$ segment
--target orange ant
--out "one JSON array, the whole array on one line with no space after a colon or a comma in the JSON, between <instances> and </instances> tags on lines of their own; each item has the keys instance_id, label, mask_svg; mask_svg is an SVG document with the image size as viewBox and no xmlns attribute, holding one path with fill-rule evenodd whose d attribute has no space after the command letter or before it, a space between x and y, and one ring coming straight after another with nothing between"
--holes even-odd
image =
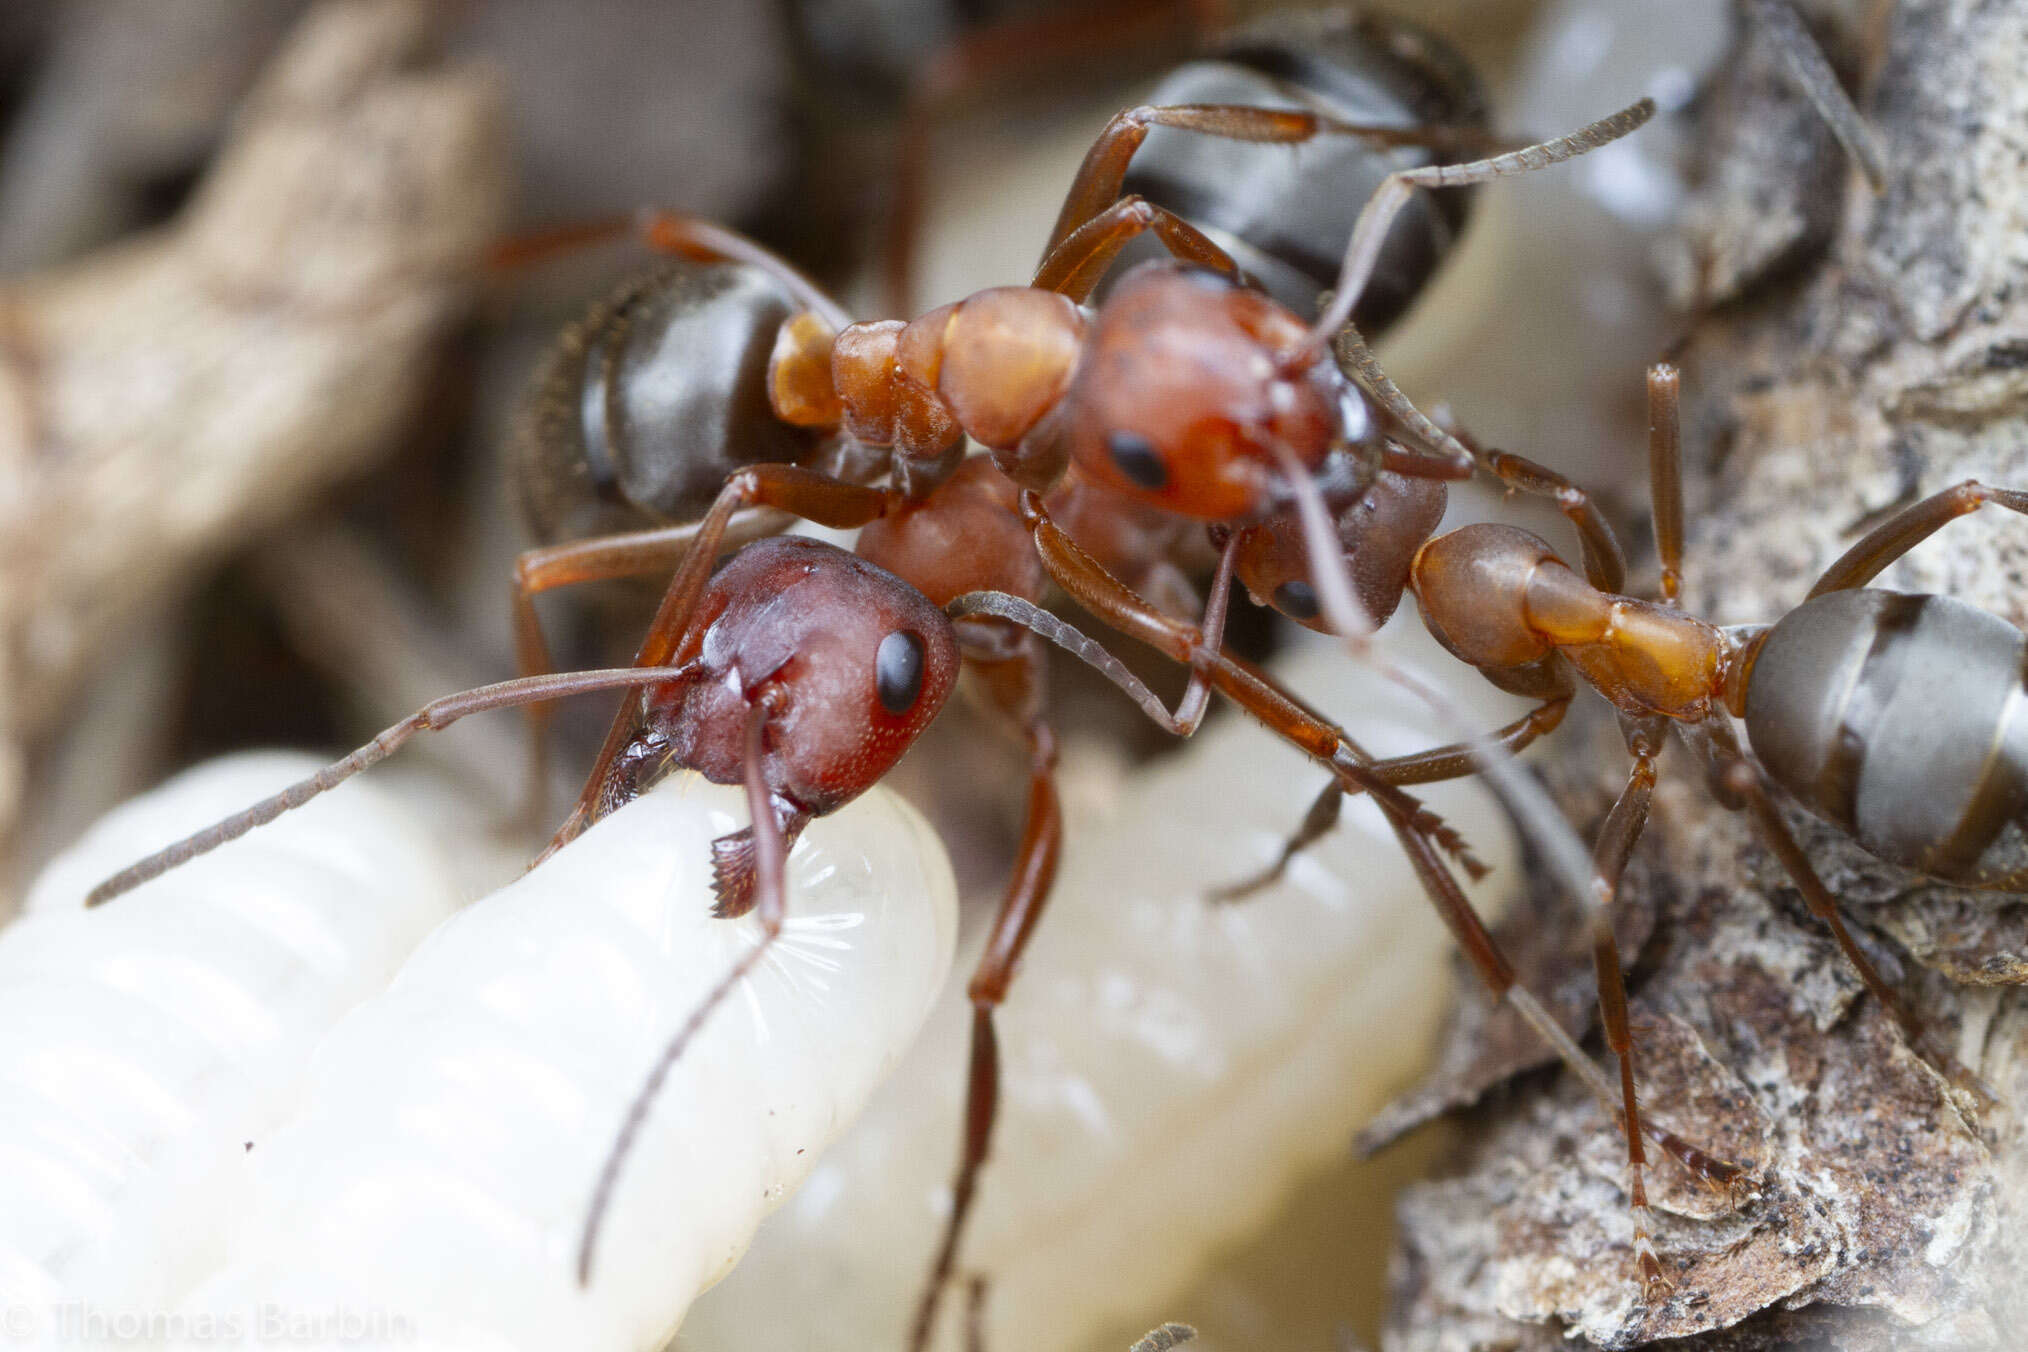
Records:
<instances>
[{"instance_id":1,"label":"orange ant","mask_svg":"<svg viewBox=\"0 0 2028 1352\"><path fill-rule=\"evenodd\" d=\"M555 545L525 556L516 583L523 667L548 665L529 599L535 591L578 581L675 570L630 671L528 677L434 704L318 778L122 873L93 894L99 902L363 769L411 734L473 711L619 685L641 686L614 721L577 803L544 852L560 847L672 765L747 786L753 824L713 844L719 914L760 913L764 941L716 986L669 1045L623 1125L590 1208L579 1256L587 1280L600 1218L633 1137L670 1065L781 925L781 860L798 830L875 782L937 710L961 656L973 662L994 705L1021 730L1031 755L1028 812L1017 863L969 990L974 1009L966 1120L952 1208L913 1331L914 1346L927 1341L998 1114L995 1016L1046 901L1063 829L1054 783L1055 739L1041 713L1041 634L1099 667L1170 731L1187 736L1216 688L1379 803L1442 914L1480 966L1505 973L1507 995L1573 1064L1598 1071L1515 982L1439 854L1464 847L1339 729L1219 644L1236 563L1291 503L1308 539L1324 539L1333 509L1393 490L1393 476L1439 481L1472 473L1373 366L1356 385L1325 352L1371 278L1392 221L1416 189L1466 185L1567 160L1636 129L1654 112L1647 100L1568 136L1485 160L1394 171L1364 207L1346 247L1333 302L1310 324L1245 284L1231 256L1180 216L1120 189L1134 152L1154 125L1239 141L1297 145L1324 136L1414 138L1313 112L1217 105L1139 106L1112 119L1078 173L1031 286L989 289L913 320L855 323L794 269L740 236L686 216L652 213L640 225L653 247L703 264L745 263L771 276L799 305L779 323L764 380L771 416L841 454L825 465L766 462L735 467L701 521ZM1066 485L1073 465L1081 482L1128 496L1163 520L1227 527L1202 624L1174 619L1118 579L1056 524L1044 494ZM622 420L636 412L604 377L631 357L625 325L585 329L573 355L586 460L573 469L582 501L599 502L626 474ZM1107 654L1037 605L1049 580L1109 624L1187 664L1191 680L1172 713ZM763 541L713 575L721 548L737 533L772 528L759 510L861 531L859 559L804 541ZM1095 312L1082 306L1123 246L1145 232L1176 257L1132 271ZM1510 457L1497 472L1518 488L1574 492L1551 472ZM1327 569L1319 591L1343 629L1364 633L1365 618ZM531 242L522 256L626 231L608 222ZM1651 1126L1665 1147L1712 1178L1727 1167ZM1485 765L1511 795L1518 780L1496 760ZM1371 394L1406 438L1386 436ZM890 447L886 457L854 457L855 447ZM990 455L966 460L967 437ZM1554 819L1544 798L1530 820ZM735 361L727 389L751 369Z\"/></svg>"},{"instance_id":2,"label":"orange ant","mask_svg":"<svg viewBox=\"0 0 2028 1352\"><path fill-rule=\"evenodd\" d=\"M1366 499L1340 515L1337 548L1314 552L1286 518L1258 531L1234 569L1253 597L1311 628L1326 629L1312 597L1337 576L1375 613L1388 613L1410 589L1431 635L1499 688L1540 702L1491 739L1512 754L1559 726L1581 678L1616 708L1634 765L1596 840L1586 896L1605 1041L1617 1060L1639 1271L1651 1299L1669 1288L1647 1234L1642 1121L1636 1100L1634 1040L1608 907L1648 815L1657 759L1672 727L1702 756L1723 804L1743 811L1864 983L1916 1048L1957 1085L1988 1104L1992 1093L1933 1038L1852 937L1833 896L1780 814L1769 780L1878 857L1955 885L2007 891L2028 886L2028 872L1996 862L2006 828L2028 819L2028 727L2019 716L2028 636L1996 616L1944 596L1905 596L1865 587L1882 569L1950 521L1990 502L2028 515L2028 493L1966 481L1894 512L1823 571L1804 602L1772 624L1720 628L1679 609L1683 539L1677 369L1662 362L1648 373L1653 508L1663 599L1658 603L1624 596L1625 565L1608 526L1573 489L1563 499L1585 542L1582 575L1531 531L1482 523L1435 535L1435 519L1404 497ZM1239 900L1278 878L1292 857L1332 827L1345 786L1332 780L1266 871L1214 892L1215 900ZM1461 744L1369 766L1398 787L1433 782L1487 769ZM1514 981L1495 953L1465 945L1496 996ZM1515 471L1512 456L1470 450L1503 477ZM1751 760L1731 729L1743 719Z\"/></svg>"}]
</instances>

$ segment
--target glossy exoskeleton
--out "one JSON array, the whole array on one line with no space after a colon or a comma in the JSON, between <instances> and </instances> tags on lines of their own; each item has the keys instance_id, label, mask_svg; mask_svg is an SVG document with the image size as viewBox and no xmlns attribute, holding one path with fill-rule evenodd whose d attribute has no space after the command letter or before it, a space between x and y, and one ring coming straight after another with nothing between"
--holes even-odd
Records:
<instances>
[{"instance_id":1,"label":"glossy exoskeleton","mask_svg":"<svg viewBox=\"0 0 2028 1352\"><path fill-rule=\"evenodd\" d=\"M1285 511L1328 553L1329 511L1381 491L1380 473L1445 480L1473 472L1471 453L1440 440L1368 359L1351 378L1327 350L1372 277L1391 223L1419 189L1462 186L1563 161L1634 130L1654 112L1645 101L1566 137L1475 163L1397 170L1382 179L1351 230L1331 305L1309 322L1245 282L1233 258L1179 215L1121 189L1136 152L1153 127L1288 147L1344 136L1392 143L1424 133L1371 128L1318 113L1226 105L1138 106L1111 119L1080 169L1030 285L992 288L913 319L854 322L789 266L730 231L674 213L649 213L637 223L651 245L677 258L757 267L799 302L775 332L765 380L771 417L816 437L826 463L755 462L733 470L701 520L551 545L522 556L515 595L524 669L547 669L530 597L545 588L604 577L674 574L636 655L635 672L542 677L446 706L452 714L628 682L648 689L625 703L552 850L574 838L666 762L743 778L753 808L751 836L721 841L715 855L721 911L761 910L770 938L780 926L780 859L805 818L866 788L904 743L866 700L927 661L906 639L821 662L831 607L812 608L792 644L773 640L790 619L734 623L735 605L787 608L778 560L817 557L800 546L748 545L761 561L726 569L724 614L712 612L718 555L765 512L861 532L865 570L966 621L951 643L1030 752L1027 820L1017 861L968 991L974 1008L966 1119L953 1203L913 1333L917 1347L927 1340L997 1119L998 1057L994 1020L1047 899L1062 836L1054 735L1043 713L1040 635L1069 649L1130 691L1163 728L1187 735L1216 688L1380 805L1440 911L1470 948L1499 958L1441 855L1467 859L1464 846L1341 731L1220 645L1232 568L1252 537ZM1153 606L1054 521L1059 494L1103 490L1152 521L1222 528L1220 562L1200 624ZM1190 669L1184 700L1172 714L1097 645L1037 607L1045 582ZM620 307L559 368L582 387L572 431L610 456L612 430L639 416L602 376L636 342ZM648 1082L611 1159L585 1233L580 1270L587 1275L599 1214L633 1129L689 1035L747 967L743 963L699 1008ZM1175 258L1134 269L1096 309L1085 304L1123 246L1151 233ZM1591 1062L1516 985L1507 994L1575 1065ZM1322 578L1321 595L1344 629L1364 629L1353 607ZM557 234L551 243L609 236L629 228L623 222ZM763 661L719 661L733 642L761 644ZM1556 492L1548 472L1530 466L1515 485ZM441 723L434 705L408 731Z\"/></svg>"},{"instance_id":2,"label":"glossy exoskeleton","mask_svg":"<svg viewBox=\"0 0 2028 1352\"><path fill-rule=\"evenodd\" d=\"M1264 156L1249 147L1203 138L1169 135L1151 139L1127 173L1124 188L1177 211L1221 245L1262 288L1295 313L1310 314L1336 277L1343 248L1361 208L1391 170L1457 157L1425 146L1390 147L1352 140L1320 144L1297 156ZM1161 80L1147 101L1157 104L1230 104L1309 109L1348 122L1377 126L1452 128L1463 135L1488 128L1488 109L1477 77L1460 55L1440 38L1404 21L1351 9L1275 15L1237 30ZM1375 336L1406 311L1462 231L1470 198L1470 191L1422 195L1403 209L1352 317L1362 332Z\"/></svg>"},{"instance_id":3,"label":"glossy exoskeleton","mask_svg":"<svg viewBox=\"0 0 2028 1352\"><path fill-rule=\"evenodd\" d=\"M1728 806L1741 809L1869 988L1920 1051L1975 1098L1986 1092L1926 1030L1849 934L1835 899L1780 814L1768 780L1878 857L1948 883L2013 891L2028 885L2021 849L2028 801L2028 636L2002 619L1949 597L1908 595L1866 588L1879 571L1950 521L1989 502L2028 514L2028 493L1965 482L1897 511L1824 570L1805 601L1769 626L1718 627L1678 607L1682 529L1677 440L1678 373L1663 364L1650 371L1652 485L1664 601L1624 596L1625 568L1609 530L1578 494L1564 503L1585 538L1585 566L1575 571L1540 536L1512 526L1479 523L1434 536L1434 519L1405 500L1345 536L1345 561L1363 580L1385 575L1394 595L1368 603L1389 610L1404 587L1413 591L1431 635L1501 688L1541 702L1493 738L1516 752L1559 725L1581 679L1619 712L1634 768L1596 843L1592 937L1607 1042L1620 1060L1639 1266L1651 1290L1667 1286L1647 1237L1631 1028L1606 905L1647 818L1657 757L1672 727L1703 755ZM1314 606L1287 606L1285 597L1311 579L1310 556L1300 542L1285 550L1240 556L1236 571L1257 597L1318 628ZM1461 747L1448 747L1372 767L1398 785L1474 772ZM1225 890L1228 898L1252 892L1334 821L1340 788L1332 784L1268 873ZM1744 721L1751 760L1738 743L1731 720ZM1513 978L1481 963L1489 985Z\"/></svg>"},{"instance_id":4,"label":"glossy exoskeleton","mask_svg":"<svg viewBox=\"0 0 2028 1352\"><path fill-rule=\"evenodd\" d=\"M531 535L547 542L695 521L733 470L758 461L802 464L817 453L820 437L771 417L766 372L776 333L801 304L776 278L759 268L737 262L678 259L627 279L563 331L541 363L507 446L508 477Z\"/></svg>"}]
</instances>

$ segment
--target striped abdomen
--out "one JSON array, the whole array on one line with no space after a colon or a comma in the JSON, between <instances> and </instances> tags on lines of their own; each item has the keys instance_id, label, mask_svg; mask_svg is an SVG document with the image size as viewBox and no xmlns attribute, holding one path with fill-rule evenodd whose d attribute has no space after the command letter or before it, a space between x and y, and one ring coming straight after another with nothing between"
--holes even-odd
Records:
<instances>
[{"instance_id":1,"label":"striped abdomen","mask_svg":"<svg viewBox=\"0 0 2028 1352\"><path fill-rule=\"evenodd\" d=\"M1745 717L1754 751L1773 778L1813 810L1841 826L1874 855L1938 878L1978 887L2017 888L2025 882L2017 863L2005 869L1988 857L2006 825L2021 820L2028 794L2028 712L2024 712L2024 659L2028 657L2028 635L1992 614L1947 597L1854 589L1816 597L1782 619L1768 635L1755 661L1747 689Z\"/></svg>"}]
</instances>

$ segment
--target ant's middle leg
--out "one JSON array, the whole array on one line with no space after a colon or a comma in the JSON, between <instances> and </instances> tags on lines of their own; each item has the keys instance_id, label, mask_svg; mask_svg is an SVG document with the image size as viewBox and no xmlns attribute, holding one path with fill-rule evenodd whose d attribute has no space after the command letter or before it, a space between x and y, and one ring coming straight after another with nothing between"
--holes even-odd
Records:
<instances>
[{"instance_id":1,"label":"ant's middle leg","mask_svg":"<svg viewBox=\"0 0 2028 1352\"><path fill-rule=\"evenodd\" d=\"M1128 242L1151 229L1174 257L1220 271L1236 279L1241 274L1237 264L1225 250L1178 215L1136 194L1120 198L1091 218L1049 251L1030 282L1033 287L1057 292L1080 304L1087 300L1109 266Z\"/></svg>"},{"instance_id":2,"label":"ant's middle leg","mask_svg":"<svg viewBox=\"0 0 2028 1352\"><path fill-rule=\"evenodd\" d=\"M951 1208L918 1305L908 1345L913 1352L927 1348L943 1292L951 1278L981 1171L989 1154L999 1106L1000 1069L994 1014L1008 993L1022 955L1044 911L1060 859L1063 815L1055 783L1057 745L1054 733L1039 715L1044 670L1042 646L1028 635L1015 658L993 664L987 683L997 705L1020 721L1030 760L1028 798L1020 847L982 955L967 990L972 1009L971 1045L959 1162L953 1184Z\"/></svg>"}]
</instances>

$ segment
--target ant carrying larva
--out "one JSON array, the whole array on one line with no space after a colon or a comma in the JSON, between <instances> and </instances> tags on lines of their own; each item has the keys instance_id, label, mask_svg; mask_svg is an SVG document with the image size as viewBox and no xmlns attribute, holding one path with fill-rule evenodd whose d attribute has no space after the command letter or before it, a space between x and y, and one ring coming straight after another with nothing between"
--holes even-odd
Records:
<instances>
[{"instance_id":1,"label":"ant carrying larva","mask_svg":"<svg viewBox=\"0 0 2028 1352\"><path fill-rule=\"evenodd\" d=\"M738 469L700 526L557 548L542 559L561 581L679 566L632 679L652 692L617 720L577 807L551 844L561 846L672 764L747 784L754 822L713 846L721 914L760 913L767 939L745 962L757 961L782 924L781 859L795 834L875 780L942 702L961 647L997 673L1002 706L1023 727L1032 752L1030 831L975 990L974 1086L954 1210L916 1330L924 1340L991 1134L997 1073L991 1020L1047 893L1060 828L1052 780L1055 740L1037 711L1033 628L1104 667L1103 653L1033 606L1044 573L1112 624L1153 641L1192 666L1191 692L1175 713L1143 703L1171 731L1188 732L1215 685L1381 804L1451 923L1484 940L1438 853L1463 844L1390 781L1337 729L1218 648L1225 580L1257 517L1291 495L1309 532L1326 511L1308 474L1333 451L1355 452L1353 469L1453 478L1471 467L1378 435L1373 410L1323 353L1371 273L1390 220L1416 186L1456 186L1561 161L1633 130L1653 112L1645 102L1568 137L1472 164L1401 171L1386 179L1350 237L1335 303L1311 326L1238 284L1230 258L1176 215L1118 192L1135 147L1153 124L1239 139L1293 143L1365 130L1318 114L1215 105L1134 109L1113 121L1073 186L1035 287L992 290L914 322L838 326L838 311L786 267L714 227L665 213L647 219L649 240L680 254L761 262L810 306L782 324L769 380L776 410L787 421L894 446L891 486L875 489L788 464ZM1095 482L1138 489L1161 511L1233 526L1203 632L1159 614L1113 580L1054 526L1037 490L1058 482L1071 460ZM742 507L786 509L836 527L881 523L860 546L925 585L929 601L879 570L809 542L764 542L713 578L716 549ZM1150 230L1188 264L1140 269L1091 318L1077 307L1126 239ZM446 703L453 714L623 681L610 672L593 678L533 678ZM589 1276L600 1215L661 1071L633 1110L594 1201L578 1265ZM855 673L842 687L797 654L818 641ZM839 600L857 587L883 599L850 612L874 628L839 635ZM967 432L994 450L994 467L960 464ZM785 587L809 589L810 605L759 610ZM376 748L302 789L312 793L378 757ZM289 802L280 800L205 840L211 845ZM699 1007L701 1023L744 970L742 964ZM126 885L174 862L173 851L122 876ZM940 599L966 620L963 640L936 611ZM1575 1064L1590 1065L1565 1037L1556 1045ZM1540 794L1509 774L1504 791ZM403 728L437 725L429 711ZM1554 821L1545 800L1531 820ZM680 1058L680 1036L660 1064Z\"/></svg>"}]
</instances>

